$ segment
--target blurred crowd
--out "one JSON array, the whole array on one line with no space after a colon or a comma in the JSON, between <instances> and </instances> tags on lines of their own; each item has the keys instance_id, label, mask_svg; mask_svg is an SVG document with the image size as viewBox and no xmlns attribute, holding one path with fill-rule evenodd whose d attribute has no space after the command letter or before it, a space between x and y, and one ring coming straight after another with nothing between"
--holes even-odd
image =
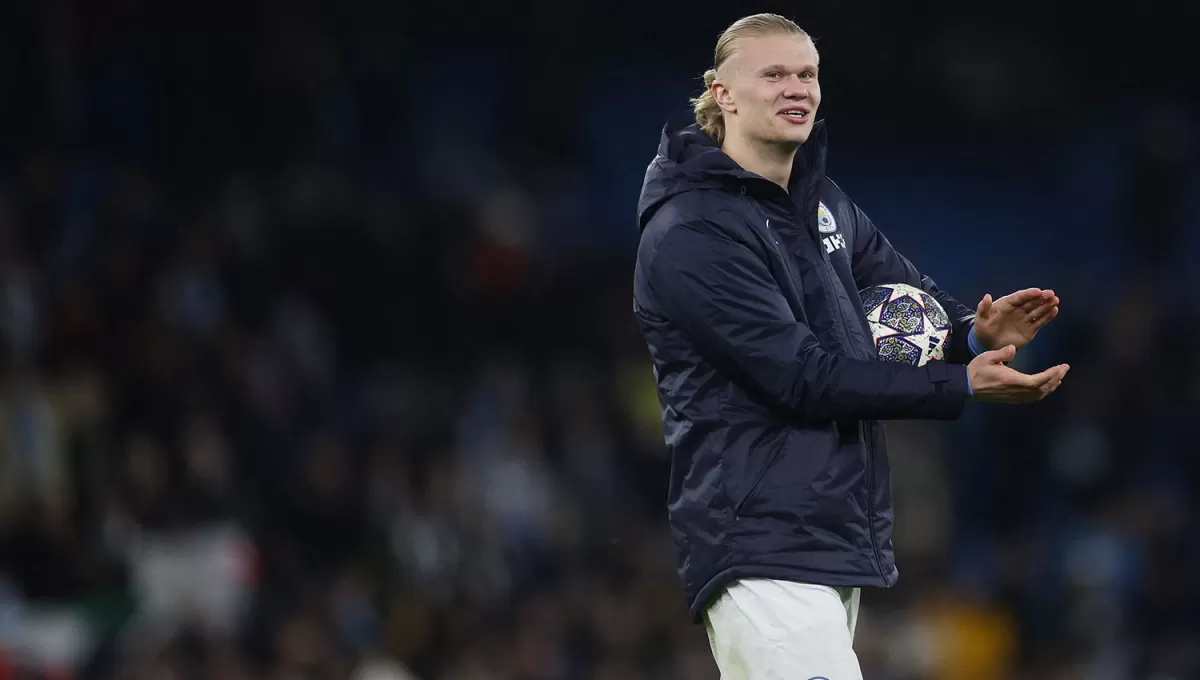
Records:
<instances>
[{"instance_id":1,"label":"blurred crowd","mask_svg":"<svg viewBox=\"0 0 1200 680\"><path fill-rule=\"evenodd\" d=\"M621 94L643 102L639 116L614 116L614 98L563 80L631 75L654 51L630 42L630 63L593 64L582 45L589 27L620 28L591 9L551 6L503 37L464 23L430 25L437 40L460 29L464 41L435 55L401 9L301 11L301 3L172 3L172 13L139 1L49 2L9 4L0 20L0 133L0 679L168 680L716 680L703 630L687 621L665 525L666 461L650 364L629 309L636 189L667 113L655 107L666 91L678 115L723 21L699 23L682 72L645 61L677 79L630 81ZM1064 360L1074 367L1062 391L1034 408L971 408L958 423L892 425L900 586L865 593L856 646L870 680L1181 680L1200 676L1200 420L1199 304L1194 102L1165 94L1144 108L1118 98L1112 110L1131 113L1121 135L1081 113L1097 107L1067 48L1052 50L1051 31L1027 44L1043 65L1032 82L1047 108L1013 101L1016 112L1036 118L1023 141L995 114L994 92L948 67L923 91L945 125L867 150L849 140L832 159L840 181L919 265L969 304L1000 286L1053 286L1064 299L1062 317L1017 361L1030 368ZM932 23L912 63L966 63L998 85L1018 81L1022 66L972 51L1006 35L960 20ZM884 87L890 75L862 56L825 89L865 108L854 82ZM856 42L898 47L889 29L866 21L851 31ZM826 59L851 52L836 42L838 12L822 8L815 34L831 33ZM479 52L533 67L490 74ZM846 109L840 140L872 128ZM1050 138L1072 140L1038 156Z\"/></svg>"}]
</instances>

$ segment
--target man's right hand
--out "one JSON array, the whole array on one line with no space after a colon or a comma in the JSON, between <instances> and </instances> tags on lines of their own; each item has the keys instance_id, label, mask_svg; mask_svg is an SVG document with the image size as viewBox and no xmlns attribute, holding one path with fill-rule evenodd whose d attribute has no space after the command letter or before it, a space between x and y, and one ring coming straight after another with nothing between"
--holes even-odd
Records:
<instances>
[{"instance_id":1,"label":"man's right hand","mask_svg":"<svg viewBox=\"0 0 1200 680\"><path fill-rule=\"evenodd\" d=\"M1069 369L1067 364L1055 366L1035 375L1024 374L1005 365L1015 357L1016 347L1011 345L1001 349L982 353L968 364L967 370L974 400L984 402L1016 404L1035 402L1044 398L1058 388Z\"/></svg>"}]
</instances>

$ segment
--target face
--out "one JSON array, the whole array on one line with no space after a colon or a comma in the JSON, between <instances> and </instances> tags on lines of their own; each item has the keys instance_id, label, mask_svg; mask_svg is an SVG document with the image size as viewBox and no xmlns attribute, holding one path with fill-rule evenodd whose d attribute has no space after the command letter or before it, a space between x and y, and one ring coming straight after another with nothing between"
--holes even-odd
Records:
<instances>
[{"instance_id":1,"label":"face","mask_svg":"<svg viewBox=\"0 0 1200 680\"><path fill-rule=\"evenodd\" d=\"M743 38L738 41L733 55L723 64L713 85L713 94L725 114L727 135L739 135L757 143L800 145L809 138L821 98L818 76L818 55L809 38L787 35Z\"/></svg>"}]
</instances>

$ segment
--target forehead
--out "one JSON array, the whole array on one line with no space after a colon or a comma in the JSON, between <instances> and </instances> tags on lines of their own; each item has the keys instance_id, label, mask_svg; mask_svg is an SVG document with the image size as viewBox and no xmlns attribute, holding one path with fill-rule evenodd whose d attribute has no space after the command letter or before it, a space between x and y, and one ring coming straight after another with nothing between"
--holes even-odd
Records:
<instances>
[{"instance_id":1,"label":"forehead","mask_svg":"<svg viewBox=\"0 0 1200 680\"><path fill-rule=\"evenodd\" d=\"M756 69L774 65L796 68L815 67L818 63L818 55L809 38L793 35L769 35L767 36L749 36L738 41L732 60L737 64L739 70L747 69L752 71Z\"/></svg>"}]
</instances>

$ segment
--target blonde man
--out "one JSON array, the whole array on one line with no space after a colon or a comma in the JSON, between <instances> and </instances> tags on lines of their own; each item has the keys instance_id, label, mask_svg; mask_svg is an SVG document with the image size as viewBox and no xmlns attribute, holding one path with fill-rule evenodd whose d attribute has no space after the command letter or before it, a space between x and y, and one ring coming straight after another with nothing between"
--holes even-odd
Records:
<instances>
[{"instance_id":1,"label":"blonde man","mask_svg":"<svg viewBox=\"0 0 1200 680\"><path fill-rule=\"evenodd\" d=\"M995 300L985 296L973 314L920 273L825 174L826 133L816 116L821 102L818 52L811 38L790 19L761 13L735 22L719 38L703 92L693 101L696 124L677 130L666 127L638 201L641 238L635 275L634 312L648 345L658 383L666 442L672 456L668 503L678 569L694 620L705 623L722 679L853 680L862 676L852 645L861 588L892 586L898 578L891 539L893 512L883 419L956 419L969 401L1023 403L1040 400L1058 388L1069 367L1062 365L1028 376L1005 365L1059 312L1055 293L1032 288ZM872 285L899 282L919 287L940 302L955 322L947 359L921 368L878 362L857 291Z\"/></svg>"}]
</instances>

